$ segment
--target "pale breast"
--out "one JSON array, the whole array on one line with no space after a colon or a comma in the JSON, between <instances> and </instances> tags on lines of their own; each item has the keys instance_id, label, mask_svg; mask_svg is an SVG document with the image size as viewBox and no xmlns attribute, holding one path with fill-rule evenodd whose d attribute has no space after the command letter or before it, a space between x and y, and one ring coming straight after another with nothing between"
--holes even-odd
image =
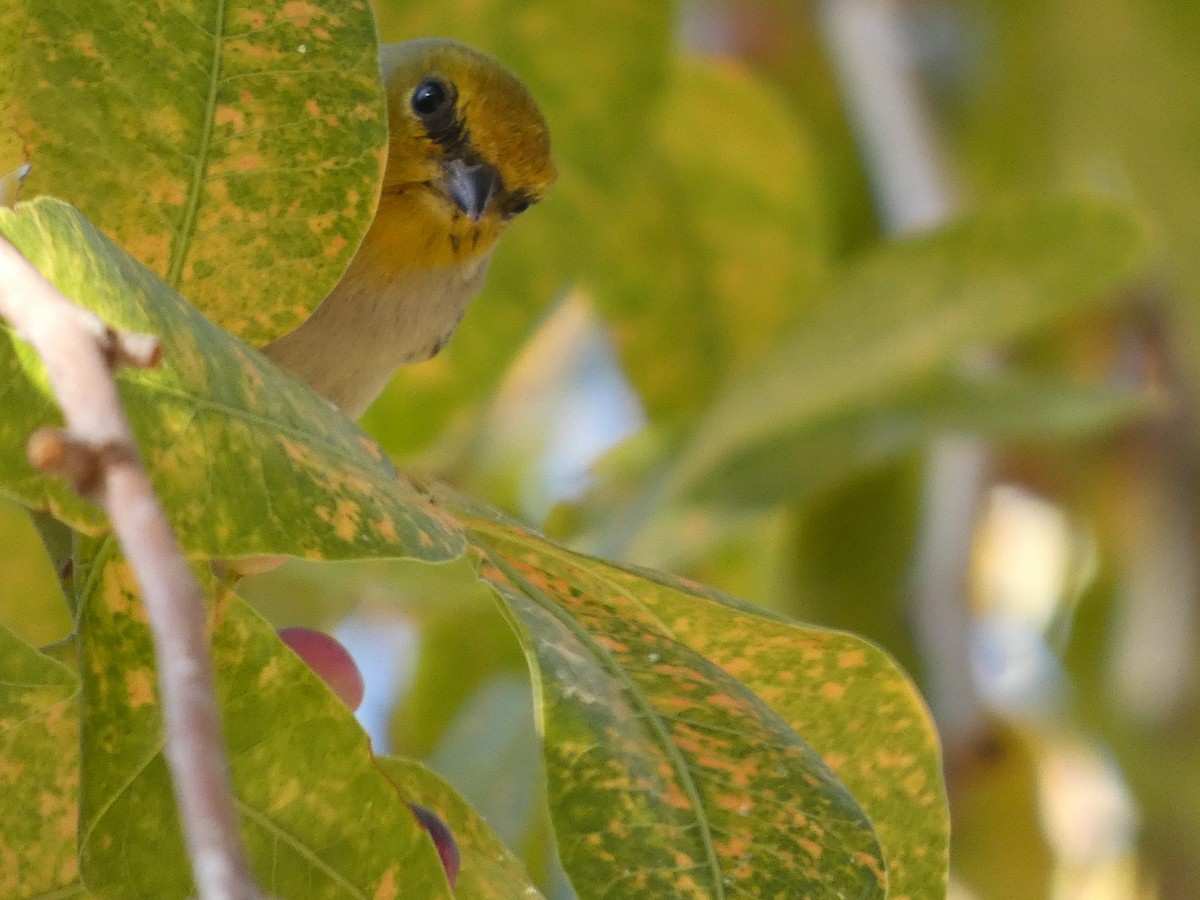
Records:
<instances>
[{"instance_id":1,"label":"pale breast","mask_svg":"<svg viewBox=\"0 0 1200 900\"><path fill-rule=\"evenodd\" d=\"M382 287L355 276L355 262L328 298L299 327L264 348L264 353L334 402L348 417L357 419L381 392L399 365L426 360L442 348L459 323L469 302L483 285L488 259L484 256L455 266L424 272L400 272Z\"/></svg>"}]
</instances>

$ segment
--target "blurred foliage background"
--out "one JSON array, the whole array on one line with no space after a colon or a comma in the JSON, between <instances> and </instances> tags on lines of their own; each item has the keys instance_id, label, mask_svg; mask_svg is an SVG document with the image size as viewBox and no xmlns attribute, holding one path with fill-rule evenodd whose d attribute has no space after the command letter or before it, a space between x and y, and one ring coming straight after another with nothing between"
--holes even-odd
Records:
<instances>
[{"instance_id":1,"label":"blurred foliage background","mask_svg":"<svg viewBox=\"0 0 1200 900\"><path fill-rule=\"evenodd\" d=\"M965 898L1189 898L1200 896L1200 719L1197 715L1197 393L1200 377L1200 89L1200 7L1185 0L909 0L692 0L684 2L506 0L376 1L383 40L446 34L494 52L525 78L548 114L561 176L550 197L515 226L498 253L488 286L441 357L400 374L364 424L401 463L433 472L582 550L670 569L801 619L864 634L889 649L922 683L943 732L952 809L954 895ZM465 566L294 564L246 583L245 593L277 623L335 628L365 667L370 689L361 717L379 747L427 759L475 804L554 896L565 896L540 805L539 757L522 655L492 602ZM1098 195L1134 212L1154 235L1152 260L1134 266L1102 240L1060 246L1073 268L1097 273L1069 289L1085 297L999 328L1008 293L949 307L922 304L926 287L952 278L916 252L883 256L892 241L982 208L1030 209L1063 192ZM49 643L70 629L46 560L20 510L0 506L1 616L31 641ZM820 339L872 333L893 360L885 388L790 362L797 345L819 362ZM734 467L681 494L680 467L704 455L730 406L770 434ZM1072 217L1029 213L1027 241L1055 258ZM949 238L939 251L971 268L973 249ZM875 292L851 289L864 260L874 260ZM894 296L892 319L858 300ZM770 422L775 404L813 416ZM1029 280L1054 279L1031 261ZM946 309L965 320L943 329Z\"/></svg>"}]
</instances>

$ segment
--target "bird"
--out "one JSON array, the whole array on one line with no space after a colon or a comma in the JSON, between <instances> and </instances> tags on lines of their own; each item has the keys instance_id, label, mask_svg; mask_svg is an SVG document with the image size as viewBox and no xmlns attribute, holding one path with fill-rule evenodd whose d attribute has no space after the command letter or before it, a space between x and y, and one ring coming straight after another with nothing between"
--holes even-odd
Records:
<instances>
[{"instance_id":1,"label":"bird","mask_svg":"<svg viewBox=\"0 0 1200 900\"><path fill-rule=\"evenodd\" d=\"M524 82L492 56L453 40L421 39L380 46L380 65L387 99L389 138L380 197L376 213L361 244L338 283L306 321L264 347L265 355L309 384L351 419L359 418L383 390L399 365L424 361L440 351L455 330L472 298L482 289L490 258L500 237L514 218L541 199L556 177L547 123Z\"/></svg>"}]
</instances>

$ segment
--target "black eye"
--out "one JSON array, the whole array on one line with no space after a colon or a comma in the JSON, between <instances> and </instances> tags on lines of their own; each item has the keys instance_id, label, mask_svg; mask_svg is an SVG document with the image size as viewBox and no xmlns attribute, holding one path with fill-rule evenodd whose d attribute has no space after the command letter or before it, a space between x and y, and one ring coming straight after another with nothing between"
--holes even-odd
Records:
<instances>
[{"instance_id":1,"label":"black eye","mask_svg":"<svg viewBox=\"0 0 1200 900\"><path fill-rule=\"evenodd\" d=\"M452 102L452 92L450 86L440 79L433 76L422 81L413 92L411 100L411 107L417 115L423 118L434 116L446 109L448 104Z\"/></svg>"},{"instance_id":2,"label":"black eye","mask_svg":"<svg viewBox=\"0 0 1200 900\"><path fill-rule=\"evenodd\" d=\"M533 204L534 200L524 197L516 197L508 205L506 212L509 217L514 217L524 212Z\"/></svg>"}]
</instances>

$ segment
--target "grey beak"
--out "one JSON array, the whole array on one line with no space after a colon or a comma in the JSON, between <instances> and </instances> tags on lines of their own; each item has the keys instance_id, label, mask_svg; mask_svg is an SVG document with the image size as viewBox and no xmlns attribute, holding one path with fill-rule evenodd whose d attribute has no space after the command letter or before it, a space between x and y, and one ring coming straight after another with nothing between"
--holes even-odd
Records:
<instances>
[{"instance_id":1,"label":"grey beak","mask_svg":"<svg viewBox=\"0 0 1200 900\"><path fill-rule=\"evenodd\" d=\"M481 218L492 198L501 187L501 181L498 171L492 166L485 164L469 164L460 159L452 159L444 164L446 186L450 195L461 210L476 222Z\"/></svg>"}]
</instances>

